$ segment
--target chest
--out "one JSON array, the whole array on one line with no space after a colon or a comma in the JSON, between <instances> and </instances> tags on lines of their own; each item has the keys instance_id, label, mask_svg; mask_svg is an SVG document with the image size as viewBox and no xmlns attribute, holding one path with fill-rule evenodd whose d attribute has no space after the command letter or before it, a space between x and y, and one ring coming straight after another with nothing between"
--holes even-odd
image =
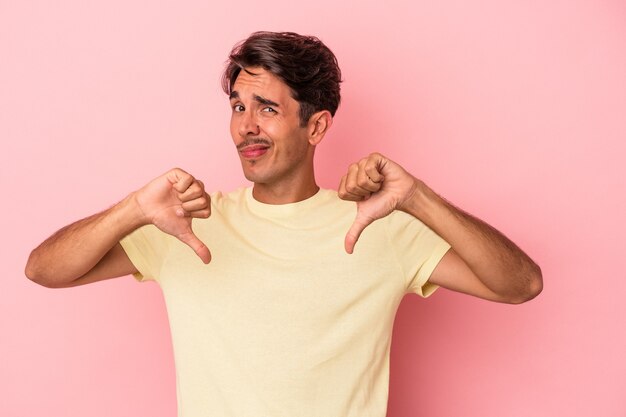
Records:
<instances>
[{"instance_id":1,"label":"chest","mask_svg":"<svg viewBox=\"0 0 626 417\"><path fill-rule=\"evenodd\" d=\"M161 285L170 313L183 321L203 317L207 320L224 321L230 326L253 326L266 332L283 331L287 328L295 326L304 328L335 326L339 317L358 316L365 323L387 313L392 314L404 293L403 278L382 226L376 223L364 232L354 253L350 255L345 252L343 243L351 218L330 221L323 227L292 227L262 220L255 224L232 221L216 221L197 231L212 253L212 260L209 266L196 262L192 253L183 246L173 247L163 266Z\"/></svg>"}]
</instances>

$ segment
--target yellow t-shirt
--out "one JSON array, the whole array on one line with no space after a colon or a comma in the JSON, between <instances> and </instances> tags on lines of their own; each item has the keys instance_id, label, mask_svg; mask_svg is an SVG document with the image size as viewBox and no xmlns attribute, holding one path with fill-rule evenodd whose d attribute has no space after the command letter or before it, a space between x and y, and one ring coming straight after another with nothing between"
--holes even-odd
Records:
<instances>
[{"instance_id":1,"label":"yellow t-shirt","mask_svg":"<svg viewBox=\"0 0 626 417\"><path fill-rule=\"evenodd\" d=\"M179 417L385 417L387 408L391 333L396 310L404 294L413 292L426 297L436 289L426 280L450 246L413 216L397 211L375 222L364 230L351 256L344 251L344 237L356 215L356 203L341 201L334 190L321 190L311 198L294 204L272 205L260 203L253 198L250 187L227 194L212 194L212 213L209 219L193 219L193 231L211 249L212 261L206 266L189 247L151 225L139 228L120 242L139 272L135 277L140 280L156 280L162 289L168 312L175 356Z\"/></svg>"}]
</instances>

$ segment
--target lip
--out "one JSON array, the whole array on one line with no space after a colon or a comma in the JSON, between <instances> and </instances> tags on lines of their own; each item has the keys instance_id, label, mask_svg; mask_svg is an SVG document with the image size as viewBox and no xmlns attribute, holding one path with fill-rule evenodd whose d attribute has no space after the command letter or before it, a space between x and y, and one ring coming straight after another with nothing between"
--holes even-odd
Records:
<instances>
[{"instance_id":1,"label":"lip","mask_svg":"<svg viewBox=\"0 0 626 417\"><path fill-rule=\"evenodd\" d=\"M268 150L270 146L258 144L253 144L255 145L250 145L243 148L239 150L240 155L245 159L256 159L264 155Z\"/></svg>"}]
</instances>

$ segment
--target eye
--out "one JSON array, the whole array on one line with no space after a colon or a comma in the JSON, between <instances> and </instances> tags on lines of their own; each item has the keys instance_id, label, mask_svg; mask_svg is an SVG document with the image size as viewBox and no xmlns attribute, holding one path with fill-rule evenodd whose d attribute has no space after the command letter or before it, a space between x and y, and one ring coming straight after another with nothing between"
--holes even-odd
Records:
<instances>
[{"instance_id":1,"label":"eye","mask_svg":"<svg viewBox=\"0 0 626 417\"><path fill-rule=\"evenodd\" d=\"M276 110L271 107L266 107L261 110L264 112L273 113L277 113Z\"/></svg>"},{"instance_id":2,"label":"eye","mask_svg":"<svg viewBox=\"0 0 626 417\"><path fill-rule=\"evenodd\" d=\"M234 112L241 112L245 111L245 109L243 105L239 104L235 104L232 108Z\"/></svg>"}]
</instances>

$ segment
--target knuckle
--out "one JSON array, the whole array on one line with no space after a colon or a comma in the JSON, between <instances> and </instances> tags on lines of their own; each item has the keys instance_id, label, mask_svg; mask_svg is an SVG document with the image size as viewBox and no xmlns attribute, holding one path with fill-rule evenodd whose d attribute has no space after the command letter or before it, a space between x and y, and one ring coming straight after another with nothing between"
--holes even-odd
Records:
<instances>
[{"instance_id":1,"label":"knuckle","mask_svg":"<svg viewBox=\"0 0 626 417\"><path fill-rule=\"evenodd\" d=\"M173 171L182 179L194 178L191 175L181 168L180 167L176 167L171 171Z\"/></svg>"},{"instance_id":2,"label":"knuckle","mask_svg":"<svg viewBox=\"0 0 626 417\"><path fill-rule=\"evenodd\" d=\"M362 177L357 180L357 185L360 187L364 187L368 185L368 181L367 177Z\"/></svg>"},{"instance_id":3,"label":"knuckle","mask_svg":"<svg viewBox=\"0 0 626 417\"><path fill-rule=\"evenodd\" d=\"M379 173L377 169L374 167L370 167L366 170L366 174L369 180L373 181L379 177Z\"/></svg>"}]
</instances>

